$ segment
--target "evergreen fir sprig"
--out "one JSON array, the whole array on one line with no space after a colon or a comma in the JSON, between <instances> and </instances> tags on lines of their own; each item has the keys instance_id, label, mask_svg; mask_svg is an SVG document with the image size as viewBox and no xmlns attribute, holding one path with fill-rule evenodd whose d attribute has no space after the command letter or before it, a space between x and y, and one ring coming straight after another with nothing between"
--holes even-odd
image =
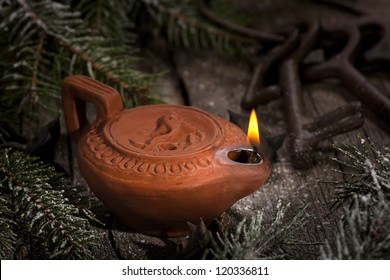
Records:
<instances>
[{"instance_id":1,"label":"evergreen fir sprig","mask_svg":"<svg viewBox=\"0 0 390 280\"><path fill-rule=\"evenodd\" d=\"M148 11L148 16L152 18L161 31L167 38L170 44L174 47L181 47L199 49L205 48L232 54L239 54L248 51L250 47L254 46L255 42L248 38L232 34L214 26L210 23L202 19L197 12L197 8L196 1L184 1L180 3L182 5L175 5L175 1L157 1L141 0L143 6L142 10Z\"/></svg>"},{"instance_id":2,"label":"evergreen fir sprig","mask_svg":"<svg viewBox=\"0 0 390 280\"><path fill-rule=\"evenodd\" d=\"M238 224L233 233L227 233L222 236L217 233L217 237L211 238L211 247L205 251L204 258L223 259L251 259L274 258L286 258L286 252L283 247L290 244L294 244L293 238L293 234L307 222L307 214L304 208L298 212L291 220L286 217L290 204L283 206L280 200L278 202L275 217L271 224L265 223L263 217L264 212L259 211L249 222L245 219Z\"/></svg>"},{"instance_id":3,"label":"evergreen fir sprig","mask_svg":"<svg viewBox=\"0 0 390 280\"><path fill-rule=\"evenodd\" d=\"M6 222L12 219L6 213L12 212L13 220L17 225L17 230L12 234L8 233L8 243L1 242L5 245L0 247L1 255L12 248L10 246L14 241L13 237L28 234L39 244L45 244L41 249L51 258L72 259L92 259L91 247L98 235L91 227L88 219L81 217L79 209L72 204L64 196L64 192L67 187L63 182L60 176L49 166L42 164L35 158L18 151L13 152L8 149L1 149L0 154L0 190L2 206L7 212L1 215L1 219Z\"/></svg>"},{"instance_id":4,"label":"evergreen fir sprig","mask_svg":"<svg viewBox=\"0 0 390 280\"><path fill-rule=\"evenodd\" d=\"M9 202L0 195L0 259L7 259L8 255L13 253L14 245L17 236L12 229L15 223L12 219L12 212L9 206Z\"/></svg>"},{"instance_id":5,"label":"evergreen fir sprig","mask_svg":"<svg viewBox=\"0 0 390 280\"><path fill-rule=\"evenodd\" d=\"M214 11L216 15L217 16L221 18L229 21L233 23L241 26L245 26L245 27L250 25L252 21L252 18L247 15L248 14L240 13L237 9L237 7L230 2L229 1L221 0L214 0L212 1L207 1L210 3L208 3L210 10ZM260 3L256 5L261 5L265 6L267 3L267 1L259 1L265 3Z\"/></svg>"},{"instance_id":6,"label":"evergreen fir sprig","mask_svg":"<svg viewBox=\"0 0 390 280\"><path fill-rule=\"evenodd\" d=\"M98 209L96 208L104 209L102 202L92 193L87 193L84 185L74 185L66 184L66 188L63 193L64 198L71 204L78 209L78 215L83 218L86 218L92 224L101 226L105 226L103 222L98 219L91 209Z\"/></svg>"},{"instance_id":7,"label":"evergreen fir sprig","mask_svg":"<svg viewBox=\"0 0 390 280\"><path fill-rule=\"evenodd\" d=\"M133 105L133 98L139 99L138 93L143 92L151 84L158 74L150 74L137 70L140 58L135 55L138 50L133 44L119 40L120 35L116 36L100 23L99 32L90 28L91 24L83 18L81 13L62 3L66 1L41 0L37 1L19 0L10 1L0 0L0 16L2 20L0 24L0 42L1 46L0 55L0 83L1 119L15 119L15 114L30 111L31 107L37 105L58 110L56 102L59 98L61 81L66 75L75 74L89 74L117 88L122 94L123 99L126 105ZM117 11L121 16L127 4L123 1L117 4L125 5L120 9L110 9L111 12ZM50 106L50 102L55 102L55 106ZM117 30L118 35L123 30ZM110 36L105 34L110 32Z\"/></svg>"},{"instance_id":8,"label":"evergreen fir sprig","mask_svg":"<svg viewBox=\"0 0 390 280\"><path fill-rule=\"evenodd\" d=\"M335 197L333 207L339 207L348 201L355 202L353 197L370 195L372 197L371 201L375 203L381 199L390 200L390 150L389 146L384 145L382 151L369 139L364 139L359 136L361 148L353 145L345 145L336 149L340 152L340 157L333 160L341 165L341 171L335 170L343 175L343 181L339 182L335 182ZM341 159L342 155L346 159Z\"/></svg>"},{"instance_id":9,"label":"evergreen fir sprig","mask_svg":"<svg viewBox=\"0 0 390 280\"><path fill-rule=\"evenodd\" d=\"M353 207L345 210L345 217L344 222L340 221L338 233L335 240L336 246L331 247L327 240L325 246L321 247L321 259L349 260L370 259L390 259L390 236L389 232L390 224L390 206L389 202L382 199L372 201L372 195L365 196L355 196Z\"/></svg>"},{"instance_id":10,"label":"evergreen fir sprig","mask_svg":"<svg viewBox=\"0 0 390 280\"><path fill-rule=\"evenodd\" d=\"M87 0L81 0L76 3L73 9L79 11L82 17L88 24L90 28L103 36L107 38L110 38L120 44L128 44L133 43L136 39L135 34L131 31L134 27L134 23L130 19L128 15L133 9L137 1L127 0L105 1L99 0L95 1Z\"/></svg>"}]
</instances>

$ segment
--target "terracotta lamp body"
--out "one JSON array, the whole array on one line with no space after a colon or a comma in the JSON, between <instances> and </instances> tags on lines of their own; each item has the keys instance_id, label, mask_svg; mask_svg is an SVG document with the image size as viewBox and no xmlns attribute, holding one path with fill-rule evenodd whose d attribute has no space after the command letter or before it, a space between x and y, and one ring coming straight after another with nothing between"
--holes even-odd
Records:
<instances>
[{"instance_id":1,"label":"terracotta lamp body","mask_svg":"<svg viewBox=\"0 0 390 280\"><path fill-rule=\"evenodd\" d=\"M78 75L65 78L62 87L63 108L68 131L77 145L77 158L80 170L93 192L130 228L141 233L162 236L182 236L188 234L187 220L197 224L202 217L206 224L229 208L238 200L250 194L262 185L270 175L269 162L263 156L258 163L248 164L234 161L229 153L243 149L249 150L245 133L232 123L203 111L192 107L173 105L149 105L123 110L120 94L112 88L88 77ZM85 112L86 102L92 103L97 108L97 118L92 124L88 122Z\"/></svg>"}]
</instances>

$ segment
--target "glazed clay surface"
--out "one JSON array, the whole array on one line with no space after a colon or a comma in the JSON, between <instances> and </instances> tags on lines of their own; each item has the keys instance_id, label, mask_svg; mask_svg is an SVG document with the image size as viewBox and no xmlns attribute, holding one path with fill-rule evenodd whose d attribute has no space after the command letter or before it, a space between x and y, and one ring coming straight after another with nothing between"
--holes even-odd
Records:
<instances>
[{"instance_id":1,"label":"glazed clay surface","mask_svg":"<svg viewBox=\"0 0 390 280\"><path fill-rule=\"evenodd\" d=\"M228 153L242 149L248 149L246 135L240 128L225 120L196 108L176 105L150 105L123 110L120 95L113 89L88 77L77 75L68 77L64 80L62 91L64 112L68 130L77 145L77 157L80 169L88 184L95 194L131 229L142 233L161 236L182 236L188 234L187 222L198 223L201 217L206 224L226 210L238 200L259 188L270 175L270 167L268 161L263 157L259 163L250 164L237 162L229 158ZM85 116L85 102L90 102L97 107L97 117L94 123L89 124Z\"/></svg>"}]
</instances>

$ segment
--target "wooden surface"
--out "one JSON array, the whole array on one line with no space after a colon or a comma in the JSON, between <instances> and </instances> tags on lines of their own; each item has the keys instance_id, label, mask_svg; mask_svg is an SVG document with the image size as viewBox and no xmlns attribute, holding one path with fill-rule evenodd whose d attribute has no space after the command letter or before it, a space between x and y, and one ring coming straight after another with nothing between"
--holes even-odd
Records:
<instances>
[{"instance_id":1,"label":"wooden surface","mask_svg":"<svg viewBox=\"0 0 390 280\"><path fill-rule=\"evenodd\" d=\"M278 200L285 204L291 204L288 214L291 218L306 205L309 222L295 236L303 245L295 246L293 252L294 259L316 259L319 255L319 245L327 239L331 242L336 234L341 211L329 212L329 203L333 193L332 185L320 182L341 179L337 173L331 170L340 168L329 158L337 156L332 148L332 144L359 144L358 136L369 137L379 146L389 143L389 133L368 113L363 127L320 143L319 148L313 155L315 162L314 167L301 172L292 167L288 147L288 134L272 165L272 176L264 186L251 195L241 200L222 216L234 224L244 217L251 217L258 210L265 210L266 217L265 222L272 221ZM229 110L239 113L244 113L238 104L251 78L251 68L248 62L210 51L175 50L171 52L158 52L155 45L145 52L147 65L153 70L170 69L169 73L153 91L163 94L168 103L185 104L197 107L227 119ZM97 228L101 234L101 238L94 250L96 259L178 259L177 246L184 238L168 239L147 236L129 231L103 207L99 216L106 223L106 227ZM270 13L259 15L256 25L265 30L281 29L297 18L315 14L327 21L347 20L351 15L325 7L321 8L309 1L281 1L276 1ZM308 115L315 116L329 111L354 99L353 95L333 81L319 83L305 84L303 92L305 99ZM276 100L265 106L258 106L257 113L262 126L273 134L286 132L285 117L281 100ZM64 132L57 149L56 160L72 174L73 183L86 185L78 169L73 145ZM357 1L377 14L390 15L390 4L385 0L379 1ZM382 90L388 93L390 86L388 74L374 80ZM240 1L242 10L252 14L257 9L247 5L251 1ZM260 13L265 7L258 7Z\"/></svg>"}]
</instances>

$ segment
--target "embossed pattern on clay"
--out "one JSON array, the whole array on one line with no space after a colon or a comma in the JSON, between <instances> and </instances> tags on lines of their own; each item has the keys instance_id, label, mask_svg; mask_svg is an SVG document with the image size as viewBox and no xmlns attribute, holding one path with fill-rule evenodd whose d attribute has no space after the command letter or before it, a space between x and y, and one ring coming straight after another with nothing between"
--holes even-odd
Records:
<instances>
[{"instance_id":1,"label":"embossed pattern on clay","mask_svg":"<svg viewBox=\"0 0 390 280\"><path fill-rule=\"evenodd\" d=\"M147 151L151 151L155 152L171 150L178 152L185 150L188 147L202 140L204 137L205 132L197 129L192 125L184 120L178 113L172 112L157 119L156 124L156 128L145 136L146 140L142 142L133 141L130 137L129 143L137 148Z\"/></svg>"},{"instance_id":2,"label":"embossed pattern on clay","mask_svg":"<svg viewBox=\"0 0 390 280\"><path fill-rule=\"evenodd\" d=\"M168 175L177 175L183 173L196 171L195 170L209 167L212 163L210 158L194 158L182 159L179 161L170 161L168 162L164 159L159 161L153 160L149 160L146 158L142 158L141 155L135 156L126 156L120 153L110 146L105 141L98 131L99 129L96 125L88 132L85 140L90 150L94 155L97 160L101 160L107 165L114 167L117 167L121 170L129 172L142 173L147 173L151 175L167 174Z\"/></svg>"},{"instance_id":3,"label":"embossed pattern on clay","mask_svg":"<svg viewBox=\"0 0 390 280\"><path fill-rule=\"evenodd\" d=\"M147 156L162 156L160 157L183 155L201 152L209 148L214 147L220 143L225 130L218 121L214 117L207 113L191 107L180 107L169 105L151 105L148 109L143 106L134 108L125 113L121 113L108 121L107 125L104 129L104 136L110 144L126 154L130 152Z\"/></svg>"}]
</instances>

